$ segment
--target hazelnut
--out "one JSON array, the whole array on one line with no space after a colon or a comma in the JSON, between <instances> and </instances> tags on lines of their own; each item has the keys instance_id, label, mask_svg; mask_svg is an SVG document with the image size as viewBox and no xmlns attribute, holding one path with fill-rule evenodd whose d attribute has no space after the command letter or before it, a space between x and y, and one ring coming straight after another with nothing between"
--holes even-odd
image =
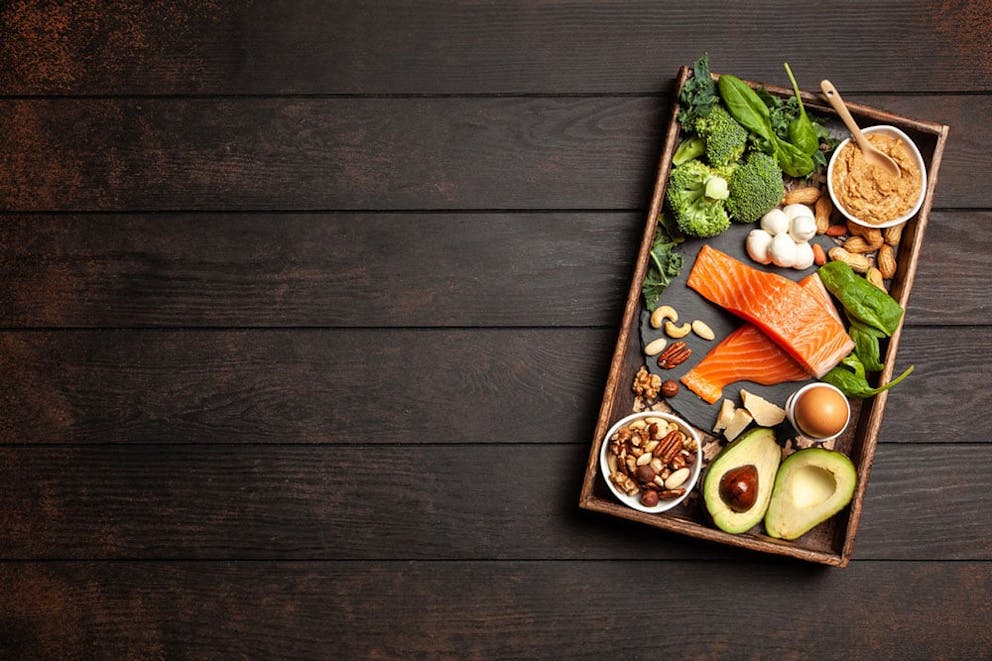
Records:
<instances>
[{"instance_id":1,"label":"hazelnut","mask_svg":"<svg viewBox=\"0 0 992 661\"><path fill-rule=\"evenodd\" d=\"M646 507L653 507L659 504L659 496L657 492L652 490L644 491L641 497L641 503Z\"/></svg>"},{"instance_id":2,"label":"hazelnut","mask_svg":"<svg viewBox=\"0 0 992 661\"><path fill-rule=\"evenodd\" d=\"M635 474L638 480L644 483L648 483L654 480L656 473L654 469L648 463L637 467Z\"/></svg>"},{"instance_id":3,"label":"hazelnut","mask_svg":"<svg viewBox=\"0 0 992 661\"><path fill-rule=\"evenodd\" d=\"M675 397L678 393L680 388L678 383L674 380L668 379L662 383L660 390L662 396L668 398Z\"/></svg>"}]
</instances>

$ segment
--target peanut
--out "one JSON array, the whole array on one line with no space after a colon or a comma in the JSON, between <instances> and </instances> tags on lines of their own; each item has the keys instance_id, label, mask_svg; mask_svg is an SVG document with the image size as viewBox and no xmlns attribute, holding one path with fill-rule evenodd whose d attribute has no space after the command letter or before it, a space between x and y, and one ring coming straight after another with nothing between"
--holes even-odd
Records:
<instances>
[{"instance_id":1,"label":"peanut","mask_svg":"<svg viewBox=\"0 0 992 661\"><path fill-rule=\"evenodd\" d=\"M793 189L786 193L783 200L783 204L786 205L798 203L810 205L815 203L821 197L821 190L813 186Z\"/></svg>"},{"instance_id":2,"label":"peanut","mask_svg":"<svg viewBox=\"0 0 992 661\"><path fill-rule=\"evenodd\" d=\"M845 235L847 232L847 228L843 225L830 225L824 233L828 236L833 237L839 237Z\"/></svg>"},{"instance_id":3,"label":"peanut","mask_svg":"<svg viewBox=\"0 0 992 661\"><path fill-rule=\"evenodd\" d=\"M887 244L879 249L877 257L878 267L882 277L885 279L890 279L894 277L897 267L892 246Z\"/></svg>"},{"instance_id":4,"label":"peanut","mask_svg":"<svg viewBox=\"0 0 992 661\"><path fill-rule=\"evenodd\" d=\"M873 251L878 249L884 241L881 230L873 228L868 228L848 220L846 224L848 232L851 236L858 236L863 238L868 245L872 246L871 250Z\"/></svg>"},{"instance_id":5,"label":"peanut","mask_svg":"<svg viewBox=\"0 0 992 661\"><path fill-rule=\"evenodd\" d=\"M850 253L861 254L869 252L872 250L871 246L860 236L851 236L844 244L844 249Z\"/></svg>"},{"instance_id":6,"label":"peanut","mask_svg":"<svg viewBox=\"0 0 992 661\"><path fill-rule=\"evenodd\" d=\"M823 234L828 230L830 223L830 218L833 206L829 196L821 195L816 202L815 209L815 217L817 228L817 234Z\"/></svg>"},{"instance_id":7,"label":"peanut","mask_svg":"<svg viewBox=\"0 0 992 661\"><path fill-rule=\"evenodd\" d=\"M844 262L856 272L864 274L871 265L869 261L865 255L851 253L840 247L834 247L827 252L831 260Z\"/></svg>"},{"instance_id":8,"label":"peanut","mask_svg":"<svg viewBox=\"0 0 992 661\"><path fill-rule=\"evenodd\" d=\"M871 266L866 273L866 279L871 283L883 291L887 291L884 284L883 278L879 269Z\"/></svg>"},{"instance_id":9,"label":"peanut","mask_svg":"<svg viewBox=\"0 0 992 661\"><path fill-rule=\"evenodd\" d=\"M883 233L885 243L893 247L897 247L901 239L901 235L906 224L900 224L885 229Z\"/></svg>"}]
</instances>

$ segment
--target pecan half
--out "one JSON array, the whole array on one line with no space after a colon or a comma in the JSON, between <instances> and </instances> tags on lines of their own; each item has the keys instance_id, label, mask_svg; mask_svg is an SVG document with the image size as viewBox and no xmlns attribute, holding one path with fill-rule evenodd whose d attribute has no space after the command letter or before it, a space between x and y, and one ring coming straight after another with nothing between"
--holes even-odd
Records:
<instances>
[{"instance_id":1,"label":"pecan half","mask_svg":"<svg viewBox=\"0 0 992 661\"><path fill-rule=\"evenodd\" d=\"M684 362L691 356L692 351L684 341L679 341L668 346L658 357L658 366L664 369L671 369Z\"/></svg>"}]
</instances>

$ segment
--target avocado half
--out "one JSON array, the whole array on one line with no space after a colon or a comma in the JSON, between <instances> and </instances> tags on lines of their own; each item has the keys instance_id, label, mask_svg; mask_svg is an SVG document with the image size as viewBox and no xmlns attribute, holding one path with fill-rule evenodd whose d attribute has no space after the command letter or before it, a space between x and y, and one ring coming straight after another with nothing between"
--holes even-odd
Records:
<instances>
[{"instance_id":1,"label":"avocado half","mask_svg":"<svg viewBox=\"0 0 992 661\"><path fill-rule=\"evenodd\" d=\"M706 507L716 526L725 532L736 533L746 532L759 523L764 516L772 493L776 474L781 460L781 451L771 428L757 427L746 432L723 449L708 469L703 488L703 496ZM753 465L757 478L757 490L753 505L745 511L735 511L721 494L720 484L722 479L728 472Z\"/></svg>"},{"instance_id":2,"label":"avocado half","mask_svg":"<svg viewBox=\"0 0 992 661\"><path fill-rule=\"evenodd\" d=\"M837 513L851 501L856 483L856 471L850 459L842 453L820 448L810 448L795 452L783 462L776 477L772 497L765 516L765 527L769 536L790 540L798 538L820 523Z\"/></svg>"}]
</instances>

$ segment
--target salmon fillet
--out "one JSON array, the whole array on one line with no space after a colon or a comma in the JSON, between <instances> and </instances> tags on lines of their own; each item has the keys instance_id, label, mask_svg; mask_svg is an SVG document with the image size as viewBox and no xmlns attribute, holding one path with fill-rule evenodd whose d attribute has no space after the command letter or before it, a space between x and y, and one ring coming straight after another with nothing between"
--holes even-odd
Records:
<instances>
[{"instance_id":1,"label":"salmon fillet","mask_svg":"<svg viewBox=\"0 0 992 661\"><path fill-rule=\"evenodd\" d=\"M720 398L724 387L737 381L748 381L763 385L805 380L811 378L808 372L753 324L745 323L725 338L705 356L703 360L681 378L682 383L705 401L712 404ZM832 315L839 320L839 316L818 276L814 273L798 282L803 289L823 302Z\"/></svg>"},{"instance_id":2,"label":"salmon fillet","mask_svg":"<svg viewBox=\"0 0 992 661\"><path fill-rule=\"evenodd\" d=\"M697 257L686 284L712 302L749 321L798 363L808 373L819 378L837 364L854 347L828 297L825 302L821 295L785 277L753 268L705 244Z\"/></svg>"}]
</instances>

